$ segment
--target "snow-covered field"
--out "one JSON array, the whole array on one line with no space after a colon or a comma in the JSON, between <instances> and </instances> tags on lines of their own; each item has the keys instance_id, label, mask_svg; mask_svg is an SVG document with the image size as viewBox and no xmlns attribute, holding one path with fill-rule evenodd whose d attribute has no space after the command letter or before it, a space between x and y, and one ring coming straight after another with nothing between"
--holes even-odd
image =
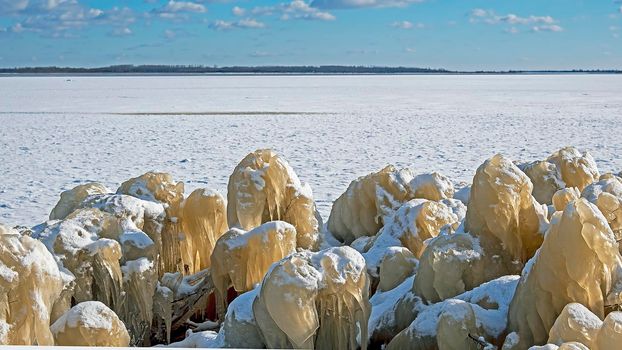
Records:
<instances>
[{"instance_id":1,"label":"snow-covered field","mask_svg":"<svg viewBox=\"0 0 622 350\"><path fill-rule=\"evenodd\" d=\"M351 180L392 163L402 167L412 167L416 172L441 171L455 181L470 181L478 165L495 153L501 152L517 160L542 159L561 146L572 145L591 151L601 171L622 171L622 76L599 75L505 76L223 76L85 77L0 77L0 221L10 225L32 225L44 221L62 191L87 181L101 181L113 190L124 180L151 170L166 171L186 183L186 193L197 187L215 188L225 194L228 178L236 165L247 153L259 148L273 148L286 157L301 179L310 184L323 217L327 220L332 201L344 191Z\"/></svg>"}]
</instances>

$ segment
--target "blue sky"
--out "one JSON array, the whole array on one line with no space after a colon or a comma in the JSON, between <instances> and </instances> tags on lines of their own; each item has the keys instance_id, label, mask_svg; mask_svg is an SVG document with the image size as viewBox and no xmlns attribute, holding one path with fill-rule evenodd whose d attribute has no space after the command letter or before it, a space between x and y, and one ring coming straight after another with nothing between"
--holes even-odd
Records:
<instances>
[{"instance_id":1,"label":"blue sky","mask_svg":"<svg viewBox=\"0 0 622 350\"><path fill-rule=\"evenodd\" d=\"M327 0L277 0L273 1L227 0L174 1L170 0L0 0L0 67L47 65L74 66L96 66L118 64L287 65L319 65L323 64L412 66L457 69L527 69L622 68L622 0Z\"/></svg>"}]
</instances>

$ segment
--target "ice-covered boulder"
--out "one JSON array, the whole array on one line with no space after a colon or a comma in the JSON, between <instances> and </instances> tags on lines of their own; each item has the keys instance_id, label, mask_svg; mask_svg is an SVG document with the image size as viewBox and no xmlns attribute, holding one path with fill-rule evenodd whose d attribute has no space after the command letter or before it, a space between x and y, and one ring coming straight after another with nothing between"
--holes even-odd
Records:
<instances>
[{"instance_id":1,"label":"ice-covered boulder","mask_svg":"<svg viewBox=\"0 0 622 350\"><path fill-rule=\"evenodd\" d=\"M444 199L448 199L453 197L455 190L453 185L449 178L437 172L426 174L420 174L416 176L411 180L409 185L414 193L415 198L421 198L433 201L439 201Z\"/></svg>"},{"instance_id":2,"label":"ice-covered boulder","mask_svg":"<svg viewBox=\"0 0 622 350\"><path fill-rule=\"evenodd\" d=\"M367 243L368 247L363 248L368 270L372 277L379 277L379 268L381 263L386 256L392 254L392 247L403 247L408 249L416 259L420 257L430 239L442 234L450 234L456 230L460 222L462 213L455 214L453 210L442 202L431 201L424 199L415 199L402 204L387 221L378 234ZM454 205L463 207L462 203L455 201Z\"/></svg>"},{"instance_id":3,"label":"ice-covered boulder","mask_svg":"<svg viewBox=\"0 0 622 350\"><path fill-rule=\"evenodd\" d=\"M414 179L412 171L408 169L399 170L390 165L377 172L367 175L351 182L347 189L333 204L328 222L328 229L337 239L348 244L362 236L375 236L386 221L401 204L416 197L409 183Z\"/></svg>"},{"instance_id":4,"label":"ice-covered boulder","mask_svg":"<svg viewBox=\"0 0 622 350\"><path fill-rule=\"evenodd\" d=\"M538 252L525 268L510 308L508 330L515 335L505 342L504 349L523 349L533 345L545 344L556 319L568 303L575 302L582 304L599 318L603 319L606 305L620 304L620 293L613 288L620 285L616 280L622 267L622 261L615 238L605 219L596 206L583 199L579 199L568 205L563 212L555 215L541 247Z\"/></svg>"},{"instance_id":5,"label":"ice-covered boulder","mask_svg":"<svg viewBox=\"0 0 622 350\"><path fill-rule=\"evenodd\" d=\"M157 269L160 276L166 272L184 272L183 262L181 258L181 242L180 238L182 230L180 217L181 215L181 205L184 198L184 186L183 182L175 182L170 174L154 172L148 172L138 177L125 181L117 190L116 194L123 194L132 196L143 200L162 204L166 213L160 235L160 256Z\"/></svg>"},{"instance_id":6,"label":"ice-covered boulder","mask_svg":"<svg viewBox=\"0 0 622 350\"><path fill-rule=\"evenodd\" d=\"M573 147L564 147L551 155L547 160L549 162L555 164L563 182L565 183L566 187L577 187L579 191L583 191L586 186L598 180L600 175L596 163L588 151L582 153L577 149Z\"/></svg>"},{"instance_id":7,"label":"ice-covered boulder","mask_svg":"<svg viewBox=\"0 0 622 350\"><path fill-rule=\"evenodd\" d=\"M0 225L0 344L23 345L54 345L54 340L49 328L53 305L59 297L62 291L64 283L58 266L54 258L42 243L18 232Z\"/></svg>"},{"instance_id":8,"label":"ice-covered boulder","mask_svg":"<svg viewBox=\"0 0 622 350\"><path fill-rule=\"evenodd\" d=\"M552 201L555 211L563 211L568 204L579 198L581 194L576 187L570 187L561 189L553 195Z\"/></svg>"},{"instance_id":9,"label":"ice-covered boulder","mask_svg":"<svg viewBox=\"0 0 622 350\"><path fill-rule=\"evenodd\" d=\"M253 311L253 305L261 287L258 286L254 289L238 296L229 306L221 328L219 332L218 337L222 343L226 348L265 348L263 338L257 325Z\"/></svg>"},{"instance_id":10,"label":"ice-covered boulder","mask_svg":"<svg viewBox=\"0 0 622 350\"><path fill-rule=\"evenodd\" d=\"M619 347L622 342L622 312L618 311L610 313L606 316L598 333L597 337L596 346L596 350L601 350L614 349Z\"/></svg>"},{"instance_id":11,"label":"ice-covered boulder","mask_svg":"<svg viewBox=\"0 0 622 350\"><path fill-rule=\"evenodd\" d=\"M250 291L262 280L271 265L296 251L296 230L294 226L286 222L280 221L271 221L247 232L234 228L228 231L218 239L211 257L211 275L216 289L220 307L225 303L228 288L231 286L239 293ZM218 313L223 314L224 308Z\"/></svg>"},{"instance_id":12,"label":"ice-covered boulder","mask_svg":"<svg viewBox=\"0 0 622 350\"><path fill-rule=\"evenodd\" d=\"M597 206L606 219L615 235L617 240L622 239L622 180L615 176L609 176L589 185L582 191L581 196Z\"/></svg>"},{"instance_id":13,"label":"ice-covered boulder","mask_svg":"<svg viewBox=\"0 0 622 350\"><path fill-rule=\"evenodd\" d=\"M498 343L504 333L509 305L514 294L519 276L504 276L483 284L470 291L444 301L430 305L426 304L415 298L411 310L404 310L412 313L415 317L411 324L393 338L386 348L387 350L404 349L492 349L491 345Z\"/></svg>"},{"instance_id":14,"label":"ice-covered boulder","mask_svg":"<svg viewBox=\"0 0 622 350\"><path fill-rule=\"evenodd\" d=\"M298 235L297 244L301 248L315 250L318 246L318 231L322 221L317 211L310 186L301 182L296 174L287 162L273 151L264 149L249 154L237 165L229 179L227 199L227 214L229 227L238 227L244 230L250 230L266 222L279 220L287 222L294 226Z\"/></svg>"},{"instance_id":15,"label":"ice-covered boulder","mask_svg":"<svg viewBox=\"0 0 622 350\"><path fill-rule=\"evenodd\" d=\"M205 189L198 189L194 191L184 200L181 211L181 216L184 238L181 245L182 253L182 259L184 263L184 269L192 274L211 266L211 255L218 238L228 230L225 198L218 192Z\"/></svg>"},{"instance_id":16,"label":"ice-covered boulder","mask_svg":"<svg viewBox=\"0 0 622 350\"><path fill-rule=\"evenodd\" d=\"M583 305L578 303L568 303L562 310L562 311L555 321L549 332L548 339L548 343L553 344L560 345L566 342L575 341L581 343L595 350L598 333L603 323L599 318Z\"/></svg>"},{"instance_id":17,"label":"ice-covered boulder","mask_svg":"<svg viewBox=\"0 0 622 350\"><path fill-rule=\"evenodd\" d=\"M396 287L409 277L413 276L417 267L418 261L412 253L411 251L403 247L390 247L381 262L379 268L379 276L378 291L387 291Z\"/></svg>"},{"instance_id":18,"label":"ice-covered boulder","mask_svg":"<svg viewBox=\"0 0 622 350\"><path fill-rule=\"evenodd\" d=\"M370 299L371 308L371 312L368 325L368 332L371 343L375 345L388 343L402 330L411 322L402 325L398 317L402 312L412 314L412 310L403 310L402 304L403 298L408 298L410 293L415 276L411 275L400 284L393 288L385 290L378 288Z\"/></svg>"},{"instance_id":19,"label":"ice-covered boulder","mask_svg":"<svg viewBox=\"0 0 622 350\"><path fill-rule=\"evenodd\" d=\"M75 346L90 347L94 346L125 347L129 345L130 338L124 324L112 310L102 303L97 301L88 301L77 304L60 317L50 328L54 336L55 344L59 346Z\"/></svg>"},{"instance_id":20,"label":"ice-covered boulder","mask_svg":"<svg viewBox=\"0 0 622 350\"><path fill-rule=\"evenodd\" d=\"M548 205L552 204L553 195L559 190L565 188L565 183L562 181L561 176L555 164L547 161L534 161L534 162L518 165L521 170L528 176L532 183L533 187L532 194L539 203Z\"/></svg>"},{"instance_id":21,"label":"ice-covered boulder","mask_svg":"<svg viewBox=\"0 0 622 350\"><path fill-rule=\"evenodd\" d=\"M92 182L81 185L79 185L69 190L62 192L60 196L60 199L49 215L49 220L59 220L63 219L80 206L83 200L89 196L99 194L111 193L104 185L96 182Z\"/></svg>"},{"instance_id":22,"label":"ice-covered boulder","mask_svg":"<svg viewBox=\"0 0 622 350\"><path fill-rule=\"evenodd\" d=\"M273 265L264 279L253 307L255 318L268 348L310 348L367 349L367 325L370 313L370 306L368 298L369 285L363 257L351 247L335 247L316 253L305 251L293 254Z\"/></svg>"},{"instance_id":23,"label":"ice-covered boulder","mask_svg":"<svg viewBox=\"0 0 622 350\"><path fill-rule=\"evenodd\" d=\"M496 155L483 163L477 170L474 178L465 221L465 231L470 232L479 237L496 240L501 247L514 259L524 263L533 255L542 242L543 237L541 225L541 221L546 218L546 210L536 202L531 194L533 186L529 178L515 165L508 159L501 155Z\"/></svg>"}]
</instances>

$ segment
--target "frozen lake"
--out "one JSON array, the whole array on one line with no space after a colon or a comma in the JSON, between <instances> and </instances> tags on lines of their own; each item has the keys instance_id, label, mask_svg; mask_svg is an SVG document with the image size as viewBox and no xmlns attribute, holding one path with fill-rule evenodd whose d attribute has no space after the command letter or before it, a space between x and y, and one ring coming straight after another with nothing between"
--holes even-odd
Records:
<instances>
[{"instance_id":1,"label":"frozen lake","mask_svg":"<svg viewBox=\"0 0 622 350\"><path fill-rule=\"evenodd\" d=\"M561 146L571 145L590 150L602 171L622 171L622 76L604 75L496 76L439 76L211 76L95 77L0 77L0 222L11 225L31 225L44 221L62 191L88 181L101 181L114 191L122 181L150 170L166 171L185 183L187 193L198 187L214 188L225 194L228 178L236 165L247 153L259 148L273 148L285 156L303 181L310 183L322 215L327 219L332 201L344 191L351 180L391 163L401 167L411 167L417 172L441 171L455 181L470 181L478 165L493 154L501 152L516 160L540 160Z\"/></svg>"}]
</instances>

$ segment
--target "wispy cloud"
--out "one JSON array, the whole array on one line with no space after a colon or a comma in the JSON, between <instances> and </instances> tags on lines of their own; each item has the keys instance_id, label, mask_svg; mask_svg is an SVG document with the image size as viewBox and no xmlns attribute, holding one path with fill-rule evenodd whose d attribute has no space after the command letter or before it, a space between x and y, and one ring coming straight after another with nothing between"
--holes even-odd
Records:
<instances>
[{"instance_id":1,"label":"wispy cloud","mask_svg":"<svg viewBox=\"0 0 622 350\"><path fill-rule=\"evenodd\" d=\"M209 24L209 27L216 30L220 30L243 29L260 29L266 27L265 23L256 20L251 18L242 19L237 21L230 21L218 20L213 22Z\"/></svg>"},{"instance_id":2,"label":"wispy cloud","mask_svg":"<svg viewBox=\"0 0 622 350\"><path fill-rule=\"evenodd\" d=\"M183 1L175 1L171 0L162 6L151 11L152 14L164 19L184 19L188 18L187 14L196 13L203 13L207 12L207 8L202 4L197 2Z\"/></svg>"},{"instance_id":3,"label":"wispy cloud","mask_svg":"<svg viewBox=\"0 0 622 350\"><path fill-rule=\"evenodd\" d=\"M414 29L412 28L422 29L426 26L422 23L416 23L416 24L409 21L403 20L405 21L398 21L391 23L391 26L395 28L404 29Z\"/></svg>"},{"instance_id":4,"label":"wispy cloud","mask_svg":"<svg viewBox=\"0 0 622 350\"><path fill-rule=\"evenodd\" d=\"M311 4L312 7L327 9L337 9L373 7L405 7L411 4L423 2L425 0L313 0Z\"/></svg>"},{"instance_id":5,"label":"wispy cloud","mask_svg":"<svg viewBox=\"0 0 622 350\"><path fill-rule=\"evenodd\" d=\"M261 6L251 9L251 13L255 15L262 15L269 16L276 15L282 20L300 19L309 20L332 21L336 19L334 15L330 13L311 6L306 1L300 0L292 0L294 1L279 4L272 6Z\"/></svg>"},{"instance_id":6,"label":"wispy cloud","mask_svg":"<svg viewBox=\"0 0 622 350\"><path fill-rule=\"evenodd\" d=\"M514 34L521 32L517 26L529 26L531 31L536 32L542 32L546 31L553 32L562 32L564 28L559 25L557 20L551 16L540 16L532 15L524 17L515 14L497 15L494 11L477 8L471 11L469 21L472 23L485 23L491 25L510 25L505 31Z\"/></svg>"}]
</instances>

